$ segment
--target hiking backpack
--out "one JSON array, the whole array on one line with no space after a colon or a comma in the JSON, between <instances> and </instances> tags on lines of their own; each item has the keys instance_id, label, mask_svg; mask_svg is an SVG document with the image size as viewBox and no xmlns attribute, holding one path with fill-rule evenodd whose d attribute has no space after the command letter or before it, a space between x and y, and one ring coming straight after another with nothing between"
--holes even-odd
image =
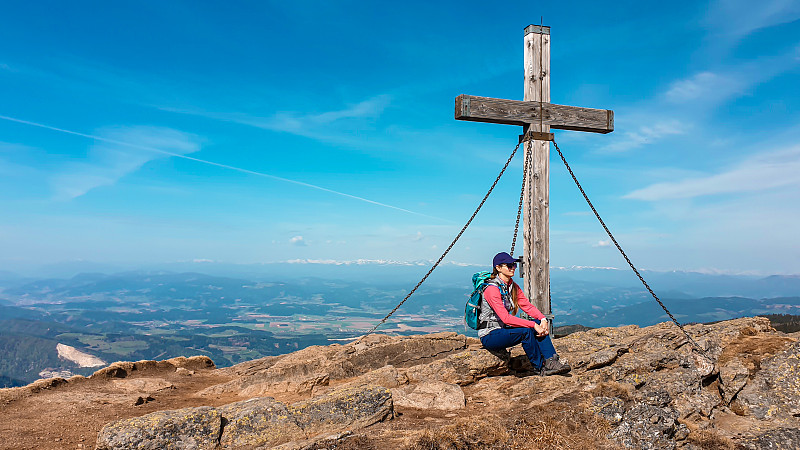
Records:
<instances>
[{"instance_id":1,"label":"hiking backpack","mask_svg":"<svg viewBox=\"0 0 800 450\"><path fill-rule=\"evenodd\" d=\"M482 295L485 288L490 284L489 282L492 278L492 271L482 271L472 275L472 280L474 289L467 300L465 308L465 322L470 328L479 329Z\"/></svg>"}]
</instances>

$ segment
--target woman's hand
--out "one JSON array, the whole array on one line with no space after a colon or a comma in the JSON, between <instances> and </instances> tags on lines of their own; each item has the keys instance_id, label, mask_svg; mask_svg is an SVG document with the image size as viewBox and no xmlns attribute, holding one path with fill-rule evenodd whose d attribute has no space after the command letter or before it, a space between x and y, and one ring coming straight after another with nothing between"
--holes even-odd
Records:
<instances>
[{"instance_id":1,"label":"woman's hand","mask_svg":"<svg viewBox=\"0 0 800 450\"><path fill-rule=\"evenodd\" d=\"M549 333L549 323L546 318L542 319L541 318L540 325L544 330L544 335L548 335Z\"/></svg>"},{"instance_id":2,"label":"woman's hand","mask_svg":"<svg viewBox=\"0 0 800 450\"><path fill-rule=\"evenodd\" d=\"M537 324L534 321L534 327L533 327L537 334L537 336L541 337L545 336L549 334L549 330L548 330L546 325L544 326Z\"/></svg>"}]
</instances>

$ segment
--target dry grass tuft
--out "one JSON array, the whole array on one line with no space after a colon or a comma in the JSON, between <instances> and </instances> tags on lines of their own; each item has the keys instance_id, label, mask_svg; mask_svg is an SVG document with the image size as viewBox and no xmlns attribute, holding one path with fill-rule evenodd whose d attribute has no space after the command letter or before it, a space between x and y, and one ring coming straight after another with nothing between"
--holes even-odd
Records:
<instances>
[{"instance_id":1,"label":"dry grass tuft","mask_svg":"<svg viewBox=\"0 0 800 450\"><path fill-rule=\"evenodd\" d=\"M754 328L750 326L747 326L740 329L740 335L743 336L754 336L758 334L758 331Z\"/></svg>"},{"instance_id":2,"label":"dry grass tuft","mask_svg":"<svg viewBox=\"0 0 800 450\"><path fill-rule=\"evenodd\" d=\"M612 449L618 447L605 438L611 429L608 423L585 411L569 408L537 407L524 412L517 417L508 417L502 418L495 415L487 415L478 419L459 419L451 425L427 431L407 448L410 450L461 450L484 449L568 448L577 450L588 449Z\"/></svg>"},{"instance_id":3,"label":"dry grass tuft","mask_svg":"<svg viewBox=\"0 0 800 450\"><path fill-rule=\"evenodd\" d=\"M375 450L379 448L373 444L375 443L363 435L355 435L343 439L333 440L326 440L318 442L307 448L307 450Z\"/></svg>"},{"instance_id":4,"label":"dry grass tuft","mask_svg":"<svg viewBox=\"0 0 800 450\"><path fill-rule=\"evenodd\" d=\"M727 438L708 430L694 430L689 434L688 441L705 450L740 450L744 448Z\"/></svg>"},{"instance_id":5,"label":"dry grass tuft","mask_svg":"<svg viewBox=\"0 0 800 450\"><path fill-rule=\"evenodd\" d=\"M611 381L606 382L599 382L595 388L591 390L591 397L616 397L626 402L631 401L632 399L632 391L634 388L629 384L623 384Z\"/></svg>"},{"instance_id":6,"label":"dry grass tuft","mask_svg":"<svg viewBox=\"0 0 800 450\"><path fill-rule=\"evenodd\" d=\"M718 360L718 364L722 365L734 358L738 358L747 366L751 369L751 373L758 370L762 359L775 354L782 350L788 345L795 341L787 337L767 335L746 336L740 334L739 337L728 344L723 351Z\"/></svg>"}]
</instances>

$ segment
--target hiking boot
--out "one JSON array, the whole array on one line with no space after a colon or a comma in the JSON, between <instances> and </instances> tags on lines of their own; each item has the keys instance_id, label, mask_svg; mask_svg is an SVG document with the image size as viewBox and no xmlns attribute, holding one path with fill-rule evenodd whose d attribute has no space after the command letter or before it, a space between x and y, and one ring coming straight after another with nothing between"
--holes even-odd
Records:
<instances>
[{"instance_id":1,"label":"hiking boot","mask_svg":"<svg viewBox=\"0 0 800 450\"><path fill-rule=\"evenodd\" d=\"M571 371L571 367L567 362L563 362L559 360L558 354L552 357L545 360L540 373L543 376L556 375L565 374Z\"/></svg>"}]
</instances>

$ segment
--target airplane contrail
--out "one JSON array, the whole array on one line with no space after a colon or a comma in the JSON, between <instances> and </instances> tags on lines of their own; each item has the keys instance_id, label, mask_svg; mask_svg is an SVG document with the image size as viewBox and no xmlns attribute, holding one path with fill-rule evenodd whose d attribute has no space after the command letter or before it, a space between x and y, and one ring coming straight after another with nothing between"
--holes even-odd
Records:
<instances>
[{"instance_id":1,"label":"airplane contrail","mask_svg":"<svg viewBox=\"0 0 800 450\"><path fill-rule=\"evenodd\" d=\"M12 117L0 115L0 119L82 137L95 140L163 154L231 170L281 181L314 189L361 201L371 204L400 211L411 214L443 221L450 221L441 218L421 213L357 196L308 183L278 176L215 162L192 157L151 147L105 138L99 136L78 132Z\"/></svg>"}]
</instances>

